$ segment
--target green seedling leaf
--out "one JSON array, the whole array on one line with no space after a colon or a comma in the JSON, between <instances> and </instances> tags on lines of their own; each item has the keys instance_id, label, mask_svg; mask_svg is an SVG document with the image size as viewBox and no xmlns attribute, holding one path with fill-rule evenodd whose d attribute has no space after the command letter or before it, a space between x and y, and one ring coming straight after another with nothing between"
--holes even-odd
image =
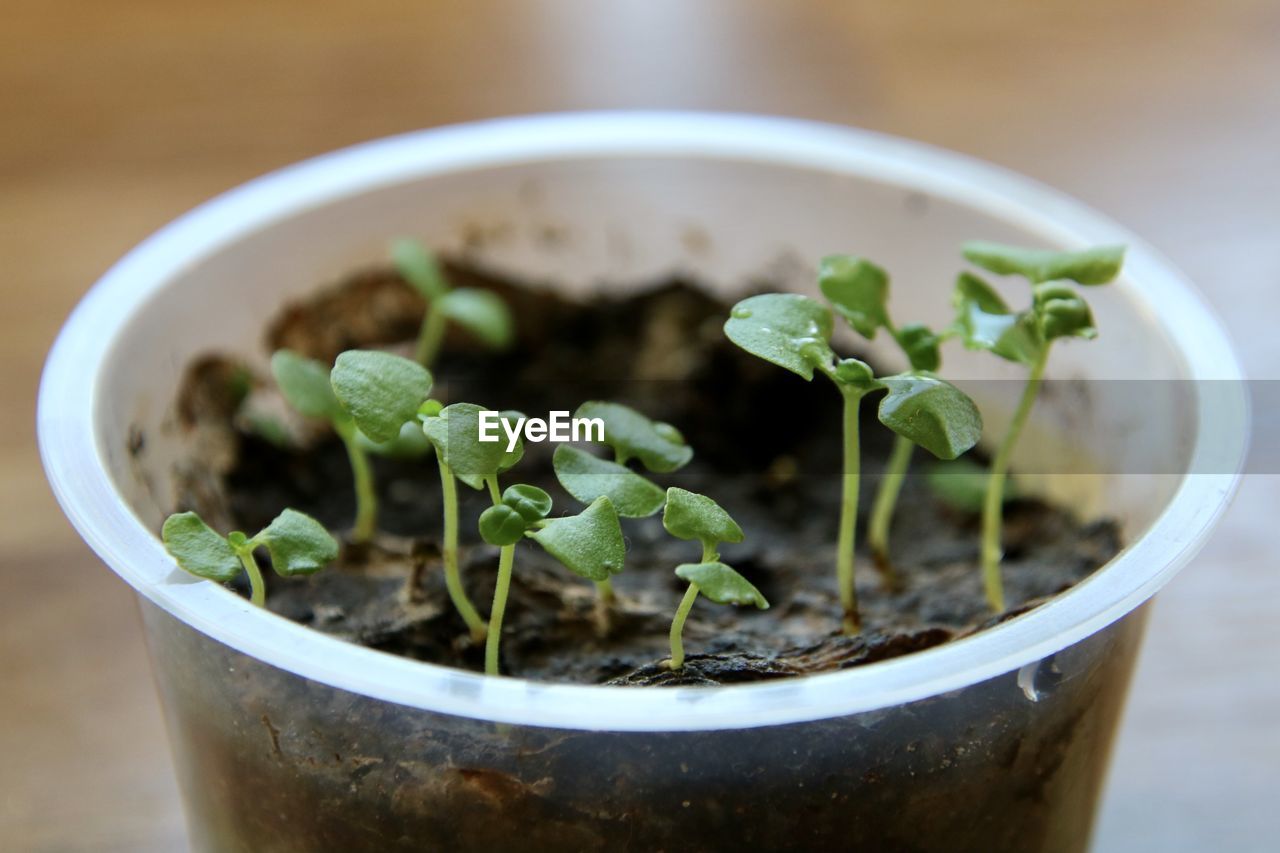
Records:
<instances>
[{"instance_id":1,"label":"green seedling leaf","mask_svg":"<svg viewBox=\"0 0 1280 853\"><path fill-rule=\"evenodd\" d=\"M438 308L449 318L465 328L491 348L504 348L510 345L514 334L514 326L509 308L503 299L491 291L473 288L457 288L443 295L438 302Z\"/></svg>"},{"instance_id":2,"label":"green seedling leaf","mask_svg":"<svg viewBox=\"0 0 1280 853\"><path fill-rule=\"evenodd\" d=\"M709 549L714 549L717 544L723 542L735 543L743 541L744 535L742 529L724 509L711 498L676 487L670 487L666 494L666 503L663 515L663 525L670 534L682 540L699 540Z\"/></svg>"},{"instance_id":3,"label":"green seedling leaf","mask_svg":"<svg viewBox=\"0 0 1280 853\"><path fill-rule=\"evenodd\" d=\"M332 391L363 433L376 442L390 442L398 437L404 424L416 420L419 407L429 396L432 385L431 373L418 364L408 359L385 352L352 350L339 355L331 374Z\"/></svg>"},{"instance_id":4,"label":"green seedling leaf","mask_svg":"<svg viewBox=\"0 0 1280 853\"><path fill-rule=\"evenodd\" d=\"M522 517L526 524L531 524L547 517L552 509L553 503L551 496L545 491L535 486L524 484L517 484L507 487L504 491L501 499L503 504L514 510Z\"/></svg>"},{"instance_id":5,"label":"green seedling leaf","mask_svg":"<svg viewBox=\"0 0 1280 853\"><path fill-rule=\"evenodd\" d=\"M830 364L834 357L829 344L833 328L832 312L818 302L802 295L773 293L750 297L734 305L724 327L727 337L738 346L757 357L811 380L816 367Z\"/></svg>"},{"instance_id":6,"label":"green seedling leaf","mask_svg":"<svg viewBox=\"0 0 1280 853\"><path fill-rule=\"evenodd\" d=\"M521 540L530 523L514 508L504 503L489 506L479 517L479 531L483 540L488 543L499 547L512 545Z\"/></svg>"},{"instance_id":7,"label":"green seedling leaf","mask_svg":"<svg viewBox=\"0 0 1280 853\"><path fill-rule=\"evenodd\" d=\"M942 338L923 324L913 323L900 327L895 334L895 339L908 358L912 369L916 371L937 371L941 362L940 347Z\"/></svg>"},{"instance_id":8,"label":"green seedling leaf","mask_svg":"<svg viewBox=\"0 0 1280 853\"><path fill-rule=\"evenodd\" d=\"M956 313L955 327L968 349L987 350L1007 360L1029 365L1035 361L1044 345L1035 317L1027 311L1013 315L1000 297L986 282L968 273L960 273L953 294L953 303Z\"/></svg>"},{"instance_id":9,"label":"green seedling leaf","mask_svg":"<svg viewBox=\"0 0 1280 853\"><path fill-rule=\"evenodd\" d=\"M600 497L578 515L551 519L540 529L530 534L546 551L577 575L593 581L603 581L622 570L625 558L625 544L617 513L608 497Z\"/></svg>"},{"instance_id":10,"label":"green seedling leaf","mask_svg":"<svg viewBox=\"0 0 1280 853\"><path fill-rule=\"evenodd\" d=\"M581 503L590 504L602 496L608 497L619 515L630 518L649 517L660 510L667 496L660 487L623 465L596 457L578 448L567 445L559 445L554 454L553 463L558 481L567 492Z\"/></svg>"},{"instance_id":11,"label":"green seedling leaf","mask_svg":"<svg viewBox=\"0 0 1280 853\"><path fill-rule=\"evenodd\" d=\"M871 367L860 360L853 358L844 358L837 363L833 376L837 383L844 386L861 390L865 393L880 387Z\"/></svg>"},{"instance_id":12,"label":"green seedling leaf","mask_svg":"<svg viewBox=\"0 0 1280 853\"><path fill-rule=\"evenodd\" d=\"M314 574L338 556L338 544L320 523L306 514L290 509L285 509L253 540L267 547L273 567L277 574L286 577Z\"/></svg>"},{"instance_id":13,"label":"green seedling leaf","mask_svg":"<svg viewBox=\"0 0 1280 853\"><path fill-rule=\"evenodd\" d=\"M978 409L970 398L953 385L931 374L913 373L881 378L881 382L888 392L879 404L878 415L881 422L895 432L943 459L953 459L974 446L981 439L982 421Z\"/></svg>"},{"instance_id":14,"label":"green seedling leaf","mask_svg":"<svg viewBox=\"0 0 1280 853\"><path fill-rule=\"evenodd\" d=\"M1074 252L1065 252L1024 248L988 242L975 241L966 243L963 248L964 257L979 267L1000 275L1019 275L1034 283L1058 280L1071 280L1084 285L1101 285L1112 281L1118 274L1123 263L1125 246L1102 246Z\"/></svg>"},{"instance_id":15,"label":"green seedling leaf","mask_svg":"<svg viewBox=\"0 0 1280 853\"><path fill-rule=\"evenodd\" d=\"M413 459L421 457L432 451L432 446L423 432L420 422L415 420L402 425L398 436L388 442L375 442L362 432L357 432L356 439L361 448L373 454L389 458L402 459Z\"/></svg>"},{"instance_id":16,"label":"green seedling leaf","mask_svg":"<svg viewBox=\"0 0 1280 853\"><path fill-rule=\"evenodd\" d=\"M698 585L699 592L715 603L737 605L754 605L761 610L768 609L770 605L757 588L731 567L721 562L705 562L694 564L682 564L675 569L675 574L687 582Z\"/></svg>"},{"instance_id":17,"label":"green seedling leaf","mask_svg":"<svg viewBox=\"0 0 1280 853\"><path fill-rule=\"evenodd\" d=\"M962 458L950 462L934 463L927 472L926 481L930 489L941 502L958 511L976 513L983 509L989 477L987 468L967 458ZM1005 503L1018 497L1015 479L1006 479L1002 498Z\"/></svg>"},{"instance_id":18,"label":"green seedling leaf","mask_svg":"<svg viewBox=\"0 0 1280 853\"><path fill-rule=\"evenodd\" d=\"M818 278L820 290L837 311L859 334L868 339L873 339L878 328L891 326L886 307L889 289L889 278L883 269L864 259L849 255L831 255L821 260Z\"/></svg>"},{"instance_id":19,"label":"green seedling leaf","mask_svg":"<svg viewBox=\"0 0 1280 853\"><path fill-rule=\"evenodd\" d=\"M691 460L693 452L677 429L671 425L654 421L627 406L610 402L588 401L580 406L574 414L574 418L598 418L604 422L604 442L615 451L617 463L624 464L631 459L638 459L647 470L657 473L668 473L679 469Z\"/></svg>"},{"instance_id":20,"label":"green seedling leaf","mask_svg":"<svg viewBox=\"0 0 1280 853\"><path fill-rule=\"evenodd\" d=\"M1076 337L1091 339L1098 335L1089 306L1081 296L1069 285L1053 282L1036 285L1033 289L1033 306L1039 320L1039 327L1042 337L1047 341L1063 337Z\"/></svg>"},{"instance_id":21,"label":"green seedling leaf","mask_svg":"<svg viewBox=\"0 0 1280 853\"><path fill-rule=\"evenodd\" d=\"M423 427L424 433L435 447L441 458L458 479L474 489L483 489L486 478L493 477L518 463L524 453L523 438L518 438L512 451L508 451L508 438L504 430L498 428L499 441L480 442L481 413L486 410L477 405L468 403L455 403L441 409L438 415L425 419ZM502 420L514 421L520 417L519 413L504 411L499 414Z\"/></svg>"},{"instance_id":22,"label":"green seedling leaf","mask_svg":"<svg viewBox=\"0 0 1280 853\"><path fill-rule=\"evenodd\" d=\"M219 582L227 582L234 579L242 570L240 559L228 540L214 531L195 512L186 512L168 516L162 527L162 540L166 549L182 569L195 576Z\"/></svg>"},{"instance_id":23,"label":"green seedling leaf","mask_svg":"<svg viewBox=\"0 0 1280 853\"><path fill-rule=\"evenodd\" d=\"M329 380L330 370L320 362L302 356L290 350L284 349L275 352L271 359L271 369L279 388L289 405L304 416L324 419L332 421L344 419L346 414L334 393Z\"/></svg>"},{"instance_id":24,"label":"green seedling leaf","mask_svg":"<svg viewBox=\"0 0 1280 853\"><path fill-rule=\"evenodd\" d=\"M434 257L419 241L405 238L394 241L391 250L392 260L401 276L430 303L447 293L449 288Z\"/></svg>"}]
</instances>

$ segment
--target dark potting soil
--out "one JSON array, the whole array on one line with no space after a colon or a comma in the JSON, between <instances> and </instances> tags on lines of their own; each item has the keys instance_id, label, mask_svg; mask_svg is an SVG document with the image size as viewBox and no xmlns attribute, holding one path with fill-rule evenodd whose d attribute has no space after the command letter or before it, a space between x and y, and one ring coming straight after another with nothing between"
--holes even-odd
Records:
<instances>
[{"instance_id":1,"label":"dark potting soil","mask_svg":"<svg viewBox=\"0 0 1280 853\"><path fill-rule=\"evenodd\" d=\"M1035 606L1088 576L1120 550L1118 530L1111 520L1081 522L1064 508L1028 498L1006 506L1003 574L1010 611L994 617L985 604L978 565L978 519L940 503L921 476L931 461L918 450L898 505L891 545L895 583L888 583L860 547L857 582L863 634L842 637L834 578L834 537L840 497L839 396L823 378L810 383L737 350L721 332L729 306L688 281L671 281L628 295L595 295L579 301L466 268L449 268L454 284L492 288L509 301L517 322L517 342L505 352L488 351L452 332L435 367L436 397L541 415L592 399L620 401L679 428L695 451L694 461L682 471L652 479L710 495L731 513L747 534L744 543L723 546L721 556L764 592L772 609L734 608L699 599L685 627L686 667L678 673L665 669L670 621L685 588L672 569L699 557L698 545L666 535L659 517L622 521L628 542L626 569L614 579L619 603L607 613L600 608L592 585L572 575L531 542L519 544L502 645L504 673L548 681L634 685L729 684L843 669L936 646ZM437 464L429 457L415 460L374 458L382 533L368 546L345 545L338 563L310 578L285 580L268 573L268 606L288 618L360 644L425 661L479 671L483 655L447 599L439 550L441 506ZM286 506L308 512L334 530L346 530L355 512L349 467L342 445L321 426L297 421L278 400L268 377L255 376L233 359L212 356L192 366L178 404L183 427L199 431L201 458L183 466L180 509L197 509L215 528L258 530ZM423 303L392 271L362 273L286 310L270 324L265 343L328 361L347 348L379 346L405 352L417 330ZM471 599L486 614L496 575L497 550L480 541L474 522L489 500L461 486L462 574ZM869 401L863 408L862 527L892 440ZM540 485L556 498L556 513L578 510L556 483L550 462L553 444L526 444L526 457L503 481Z\"/></svg>"}]
</instances>

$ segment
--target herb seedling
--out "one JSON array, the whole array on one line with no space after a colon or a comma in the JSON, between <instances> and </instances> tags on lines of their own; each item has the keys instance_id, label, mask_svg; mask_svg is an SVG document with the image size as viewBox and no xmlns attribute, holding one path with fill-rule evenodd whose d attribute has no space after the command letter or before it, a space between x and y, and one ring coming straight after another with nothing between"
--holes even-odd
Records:
<instances>
[{"instance_id":1,"label":"herb seedling","mask_svg":"<svg viewBox=\"0 0 1280 853\"><path fill-rule=\"evenodd\" d=\"M358 543L368 542L375 531L377 522L377 496L362 434L374 442L389 442L397 438L403 425L415 418L418 406L429 395L432 384L431 374L416 363L387 353L367 351L348 351L339 356L331 373L323 364L286 349L277 351L271 358L271 367L277 383L287 402L302 415L329 421L346 448L352 471L356 498L356 516L351 539Z\"/></svg>"},{"instance_id":2,"label":"herb seedling","mask_svg":"<svg viewBox=\"0 0 1280 853\"><path fill-rule=\"evenodd\" d=\"M579 502L589 504L603 496L608 498L620 517L633 518L650 517L663 508L667 496L660 487L628 466L629 461L636 460L651 473L669 473L681 468L691 460L693 452L677 429L669 424L654 421L632 408L612 402L588 401L579 406L573 417L598 419L604 423L603 443L613 451L613 460L602 459L579 448L563 444L557 447L553 460L556 476L562 487ZM606 579L597 585L603 604L611 605L616 598L610 581Z\"/></svg>"},{"instance_id":3,"label":"herb seedling","mask_svg":"<svg viewBox=\"0 0 1280 853\"><path fill-rule=\"evenodd\" d=\"M1014 314L993 288L976 275L962 271L954 288L955 329L969 349L985 350L1029 368L1028 379L1009 426L992 460L983 505L981 558L985 592L990 606L998 613L1004 610L1004 593L1000 574L1003 491L1012 453L1036 399L1053 341L1070 337L1093 339L1097 334L1091 311L1083 297L1065 281L1097 286L1113 281L1123 265L1124 246L1104 246L1076 252L1060 252L1022 248L983 242L969 242L963 248L964 257L976 266L999 275L1018 275L1032 285L1032 306Z\"/></svg>"},{"instance_id":4,"label":"herb seedling","mask_svg":"<svg viewBox=\"0 0 1280 853\"><path fill-rule=\"evenodd\" d=\"M819 272L819 288L834 308L856 332L868 340L873 340L879 329L884 328L896 342L907 358L912 371L937 371L940 364L940 345L943 338L922 324L895 325L888 310L889 278L883 269L864 259L848 255L834 255L822 259ZM868 524L868 543L874 561L891 584L895 582L889 555L889 533L896 505L915 446L911 440L899 434L895 440L885 471L877 490Z\"/></svg>"},{"instance_id":5,"label":"herb seedling","mask_svg":"<svg viewBox=\"0 0 1280 853\"><path fill-rule=\"evenodd\" d=\"M944 459L954 458L976 444L981 434L981 418L974 403L957 388L928 372L911 372L877 379L868 364L853 358L837 358L830 345L834 319L828 307L803 295L774 293L749 297L734 306L724 328L729 340L748 352L811 381L815 370L830 379L842 396L844 404L842 417L843 483L837 542L836 571L844 632L852 634L859 630L854 571L855 528L860 474L858 414L863 397L879 389L887 392L879 405L878 418L886 427Z\"/></svg>"},{"instance_id":6,"label":"herb seedling","mask_svg":"<svg viewBox=\"0 0 1280 853\"><path fill-rule=\"evenodd\" d=\"M415 346L414 359L424 367L431 368L443 342L447 324L450 320L467 330L487 346L498 349L508 346L513 338L513 325L509 308L500 296L491 291L477 288L451 288L433 255L417 240L401 239L394 242L391 249L392 258L399 273L426 301L426 309Z\"/></svg>"},{"instance_id":7,"label":"herb seedling","mask_svg":"<svg viewBox=\"0 0 1280 853\"><path fill-rule=\"evenodd\" d=\"M717 547L721 542L740 543L744 537L742 530L729 514L711 498L672 486L667 491L662 525L674 536L686 540L698 540L703 548L699 563L682 564L675 569L676 576L690 583L675 613L670 632L671 657L667 664L672 671L682 669L685 658L682 639L684 624L700 593L715 603L738 605L754 604L758 609L768 609L769 604L763 595L737 571L720 561Z\"/></svg>"},{"instance_id":8,"label":"herb seedling","mask_svg":"<svg viewBox=\"0 0 1280 853\"><path fill-rule=\"evenodd\" d=\"M523 483L501 490L499 475L514 466L524 455L523 441L508 452L502 442L480 442L479 435L481 407L467 403L455 403L436 412L425 411L423 430L435 448L443 470L476 490L488 489L493 505L481 514L478 526L483 540L500 548L498 574L486 636L485 673L498 675L501 632L514 567L515 545L524 537L532 538L570 571L600 584L623 569L625 547L617 514L607 497L600 497L578 515L548 519L553 502L544 490ZM502 412L504 420L516 420L520 413Z\"/></svg>"},{"instance_id":9,"label":"herb seedling","mask_svg":"<svg viewBox=\"0 0 1280 853\"><path fill-rule=\"evenodd\" d=\"M263 607L265 603L265 588L263 578L252 552L259 547L267 548L273 570L283 578L314 574L338 556L338 544L319 522L307 515L287 508L265 528L251 538L239 531L233 531L224 537L213 530L194 511L169 515L162 528L162 540L166 549L182 569L197 577L222 583L230 582L243 570L249 578L252 604Z\"/></svg>"}]
</instances>

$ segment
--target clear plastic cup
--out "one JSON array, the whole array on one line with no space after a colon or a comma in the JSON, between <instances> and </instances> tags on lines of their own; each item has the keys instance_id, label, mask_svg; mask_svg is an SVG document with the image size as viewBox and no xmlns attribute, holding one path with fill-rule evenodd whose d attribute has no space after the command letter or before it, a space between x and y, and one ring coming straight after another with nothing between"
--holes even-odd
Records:
<instances>
[{"instance_id":1,"label":"clear plastic cup","mask_svg":"<svg viewBox=\"0 0 1280 853\"><path fill-rule=\"evenodd\" d=\"M509 119L408 134L330 154L257 179L186 214L133 250L98 282L71 316L48 358L38 403L41 453L56 496L87 543L139 594L195 849L257 851L447 849L825 849L1076 850L1084 847L1143 624L1143 604L1195 554L1232 496L1244 451L1247 405L1239 367L1222 328L1195 289L1165 260L1131 234L1046 187L955 154L864 132L775 118L626 112ZM1026 468L1048 448L1090 473L1045 472L1034 486L1090 516L1118 518L1127 545L1105 568L1047 604L987 631L906 657L802 679L712 688L643 689L546 684L434 666L359 647L282 619L217 586L179 573L154 534L173 503L173 471L192 450L172 411L184 364L212 349L260 359L263 322L285 302L383 258L389 236L417 234L435 246L477 252L487 265L572 289L623 288L681 271L732 292L765 274L786 288L811 289L810 259L855 249L893 270L896 314L942 325L959 243L971 237L1072 248L1116 241L1130 246L1123 280L1089 294L1106 333L1093 344L1056 350L1050 376L1167 382L1181 392L1154 396L1138 412L1046 397L1019 452ZM974 379L1018 377L991 358L955 354L948 375ZM983 412L1007 411L1009 401L993 390ZM1122 462L1138 452L1147 462L1140 474Z\"/></svg>"}]
</instances>

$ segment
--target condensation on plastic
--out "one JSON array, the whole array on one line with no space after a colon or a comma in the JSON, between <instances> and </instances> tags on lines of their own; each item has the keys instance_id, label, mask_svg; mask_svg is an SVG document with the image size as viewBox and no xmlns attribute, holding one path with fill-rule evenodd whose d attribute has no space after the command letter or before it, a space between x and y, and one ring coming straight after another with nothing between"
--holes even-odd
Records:
<instances>
[{"instance_id":1,"label":"condensation on plastic","mask_svg":"<svg viewBox=\"0 0 1280 853\"><path fill-rule=\"evenodd\" d=\"M937 824L972 839L983 790L1020 792L1028 806L1023 850L1083 837L1142 621L1131 614L1195 554L1229 501L1246 443L1247 406L1239 367L1221 327L1199 294L1165 259L1125 230L1045 187L957 155L883 136L796 121L735 116L633 113L564 115L493 121L390 138L311 160L256 180L197 208L151 237L112 268L76 308L49 356L41 388L38 424L42 456L56 496L87 543L140 594L197 843L215 848L249 845L268 813L228 793L247 777L306 790L298 805L334 810L345 796L371 810L367 832L426 830L413 819L433 814L440 839L457 808L473 819L496 802L520 802L524 811L494 813L517 833L553 824L585 846L637 837L661 846L698 821L732 832L731 805L698 801L689 773L762 810L789 803L846 834L877 825L875 803L910 817L929 800ZM1103 571L1031 613L944 647L843 672L757 685L650 690L542 684L439 668L348 644L262 611L214 584L195 581L176 571L153 532L172 504L172 468L190 449L172 414L183 365L209 350L232 351L260 360L262 320L282 305L356 268L383 262L387 237L406 234L477 257L487 265L575 290L634 287L678 271L732 292L764 279L792 289L811 289L813 260L825 253L856 250L893 271L895 315L943 324L960 241L976 237L1067 248L1117 241L1131 246L1122 281L1090 292L1103 336L1086 346L1058 346L1049 375L1060 378L1229 381L1174 383L1139 411L1096 410L1086 398L1043 399L1021 452L1090 460L1090 471L1124 471L1115 461L1140 453L1160 470L1219 472L1181 476L1047 475L1034 486L1091 514L1119 518L1128 545ZM1011 378L1019 371L988 357L953 350L947 368L957 378ZM642 830L625 815L640 801L671 806ZM303 756L311 769L333 761L348 788L297 772ZM592 785L609 807L577 813ZM980 400L987 412L1008 411L1009 399ZM128 452L130 434L146 436L142 453ZM1143 426L1174 423L1152 439ZM1005 419L988 417L994 435Z\"/></svg>"}]
</instances>

